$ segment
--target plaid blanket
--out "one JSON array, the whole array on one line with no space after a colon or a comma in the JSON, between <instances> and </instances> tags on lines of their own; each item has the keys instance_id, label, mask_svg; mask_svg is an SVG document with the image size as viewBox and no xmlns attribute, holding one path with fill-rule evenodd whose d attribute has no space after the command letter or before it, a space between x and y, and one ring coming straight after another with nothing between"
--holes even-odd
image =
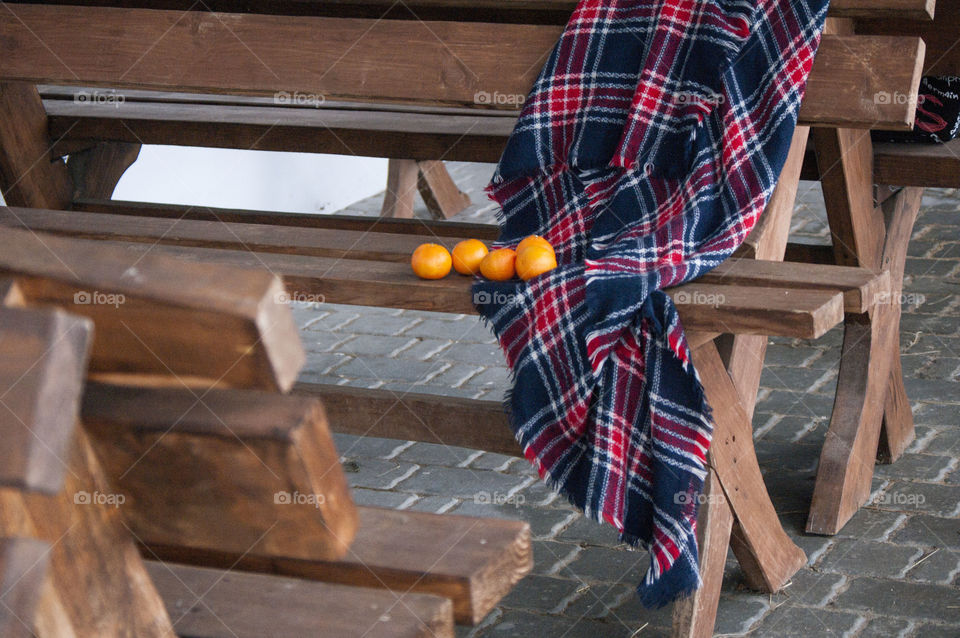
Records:
<instances>
[{"instance_id":1,"label":"plaid blanket","mask_svg":"<svg viewBox=\"0 0 960 638\"><path fill-rule=\"evenodd\" d=\"M828 0L581 0L526 101L488 191L501 208L498 246L514 246L527 235L540 233L556 247L559 268L526 282L475 282L474 303L496 333L512 372L513 386L506 403L517 439L544 479L592 518L614 524L624 541L649 548L651 565L638 591L644 604L658 607L700 586L695 517L712 431L711 415L672 301L662 290L702 275L728 257L752 229L774 187L786 157L806 79L819 42Z\"/></svg>"}]
</instances>

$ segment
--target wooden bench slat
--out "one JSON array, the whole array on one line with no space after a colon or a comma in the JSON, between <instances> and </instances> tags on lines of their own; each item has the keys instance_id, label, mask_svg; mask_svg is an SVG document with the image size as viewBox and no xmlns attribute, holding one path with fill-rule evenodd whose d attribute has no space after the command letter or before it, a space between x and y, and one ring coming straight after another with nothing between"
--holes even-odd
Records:
<instances>
[{"instance_id":1,"label":"wooden bench slat","mask_svg":"<svg viewBox=\"0 0 960 638\"><path fill-rule=\"evenodd\" d=\"M28 638L33 635L31 623L47 572L49 561L50 544L37 539L27 538L0 538L0 591L3 597L3 603L0 607L0 636L7 638Z\"/></svg>"},{"instance_id":2,"label":"wooden bench slat","mask_svg":"<svg viewBox=\"0 0 960 638\"><path fill-rule=\"evenodd\" d=\"M139 536L160 540L176 538L193 547L218 547L232 552L310 559L337 559L346 553L356 530L356 514L320 402L311 399L251 391L211 390L199 397L192 391L177 389L150 389L90 383L83 397L82 420L108 473L116 478L117 488L129 494L135 505L127 509L127 520Z\"/></svg>"},{"instance_id":3,"label":"wooden bench slat","mask_svg":"<svg viewBox=\"0 0 960 638\"><path fill-rule=\"evenodd\" d=\"M299 579L147 561L146 569L164 602L178 634L195 638L261 638L265 636L307 636L314 638L451 638L455 635L451 600L431 595L383 591L308 581Z\"/></svg>"},{"instance_id":4,"label":"wooden bench slat","mask_svg":"<svg viewBox=\"0 0 960 638\"><path fill-rule=\"evenodd\" d=\"M877 183L899 186L912 186L942 188L960 188L960 138L942 144L874 143L874 179Z\"/></svg>"},{"instance_id":5,"label":"wooden bench slat","mask_svg":"<svg viewBox=\"0 0 960 638\"><path fill-rule=\"evenodd\" d=\"M174 546L152 544L148 538L143 538L150 554L163 560L215 567L276 574L340 584L433 594L453 600L455 621L459 624L476 624L486 616L499 601L532 567L529 524L520 521L433 514L359 506L359 528L350 552L340 561L309 561L290 559L266 559L222 552L215 549L203 551Z\"/></svg>"},{"instance_id":6,"label":"wooden bench slat","mask_svg":"<svg viewBox=\"0 0 960 638\"><path fill-rule=\"evenodd\" d=\"M452 598L459 622L478 622L530 567L529 529L526 523L429 515L357 507L360 522L346 555L338 558L315 551L316 536L324 536L324 525L338 526L338 518L321 521L308 497L316 493L327 495L327 508L340 493L324 488L324 481L340 484L343 476L336 455L331 468L329 455L313 446L301 445L285 453L270 454L263 442L291 440L304 421L303 407L316 406L316 400L301 396L269 396L262 393L211 390L203 397L204 406L189 408L197 399L188 390L127 388L91 383L84 400L83 420L114 484L127 496L124 511L134 534L160 558L230 568L251 569L373 587L411 588ZM274 492L289 490L291 504L276 504ZM227 444L247 454L235 453L217 460ZM305 511L297 518L285 511L299 508ZM341 526L334 531L351 539ZM146 457L131 468L131 460ZM274 480L265 470L283 478ZM266 541L254 545L261 534Z\"/></svg>"},{"instance_id":7,"label":"wooden bench slat","mask_svg":"<svg viewBox=\"0 0 960 638\"><path fill-rule=\"evenodd\" d=\"M64 464L77 420L90 343L93 337L93 326L89 320L56 310L32 310L0 307L0 384L3 407L0 411L0 439L3 443L4 457L0 467L0 484L54 495L62 489L66 468Z\"/></svg>"},{"instance_id":8,"label":"wooden bench slat","mask_svg":"<svg viewBox=\"0 0 960 638\"><path fill-rule=\"evenodd\" d=\"M316 214L217 208L204 206L166 204L96 199L79 199L74 204L74 211L170 219L227 222L341 230L373 231L434 237L471 237L488 241L494 241L499 236L499 229L495 224L444 220L404 219L342 214Z\"/></svg>"},{"instance_id":9,"label":"wooden bench slat","mask_svg":"<svg viewBox=\"0 0 960 638\"><path fill-rule=\"evenodd\" d=\"M207 263L202 268L153 254L136 254L95 242L43 235L9 227L0 236L0 274L16 279L28 304L58 306L93 320L97 331L90 362L92 374L137 374L142 382L207 385L218 383L229 386L287 390L292 385L305 359L292 316L281 300L284 291L280 279L261 269L243 271Z\"/></svg>"},{"instance_id":10,"label":"wooden bench slat","mask_svg":"<svg viewBox=\"0 0 960 638\"><path fill-rule=\"evenodd\" d=\"M924 65L924 75L960 75L960 46L957 46L958 28L960 24L960 0L937 0L933 21L925 20L906 22L879 15L863 15L855 23L856 33L884 35L888 34L921 36L927 47L927 53Z\"/></svg>"},{"instance_id":11,"label":"wooden bench slat","mask_svg":"<svg viewBox=\"0 0 960 638\"><path fill-rule=\"evenodd\" d=\"M442 280L428 281L417 279L407 264L349 259L336 259L218 249L101 241L96 244L125 249L131 257L147 252L204 265L204 270L214 264L267 269L282 276L286 285L288 299L461 313L476 313L469 290L471 278L451 275ZM817 338L841 321L843 316L843 299L839 292L746 286L720 286L711 284L691 283L669 291L676 301L678 293L687 297L678 304L684 325L691 331L773 335L803 338Z\"/></svg>"},{"instance_id":12,"label":"wooden bench slat","mask_svg":"<svg viewBox=\"0 0 960 638\"><path fill-rule=\"evenodd\" d=\"M387 16L392 19L455 20L557 24L566 24L578 0L408 0L400 6L388 0L247 0L239 7L235 0L206 0L202 6L188 0L67 0L59 4L90 6L104 6L164 9L184 11L197 10L228 12L237 11L276 15L379 18ZM929 20L933 13L933 0L832 0L828 10L828 16L841 18L878 16L915 20ZM18 4L24 0L13 0Z\"/></svg>"},{"instance_id":13,"label":"wooden bench slat","mask_svg":"<svg viewBox=\"0 0 960 638\"><path fill-rule=\"evenodd\" d=\"M34 230L82 238L225 249L330 258L393 262L397 264L407 264L415 248L425 240L421 236L376 231L380 225L372 225L369 230L309 229L277 226L94 214L78 215L72 212L24 209L0 210L0 225L25 226ZM731 259L700 279L699 284L737 284L831 291L844 293L846 312L865 313L873 304L878 293L886 290L887 280L863 269L805 264L784 265L778 262L738 259ZM430 238L450 249L459 241L470 236L465 234L458 237Z\"/></svg>"},{"instance_id":14,"label":"wooden bench slat","mask_svg":"<svg viewBox=\"0 0 960 638\"><path fill-rule=\"evenodd\" d=\"M0 78L44 84L68 84L268 95L304 93L329 100L344 99L478 106L478 94L511 96L506 106L513 110L526 94L559 35L560 26L299 17L294 21L279 16L43 5L17 5L0 15L0 56L6 60ZM916 92L923 49L919 38L897 37L824 36L808 84L799 120L811 124L901 128L912 127L914 110L897 99L884 103L859 99L885 90L909 95ZM276 42L312 43L302 47L275 47ZM169 60L180 61L173 70ZM74 34L86 34L79 42ZM145 41L154 45L144 51Z\"/></svg>"}]
</instances>

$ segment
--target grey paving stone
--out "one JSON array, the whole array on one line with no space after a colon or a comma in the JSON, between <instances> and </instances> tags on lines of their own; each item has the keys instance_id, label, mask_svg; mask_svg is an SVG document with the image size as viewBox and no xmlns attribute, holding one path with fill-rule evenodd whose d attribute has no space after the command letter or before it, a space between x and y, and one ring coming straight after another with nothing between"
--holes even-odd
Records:
<instances>
[{"instance_id":1,"label":"grey paving stone","mask_svg":"<svg viewBox=\"0 0 960 638\"><path fill-rule=\"evenodd\" d=\"M351 487L362 487L380 489L391 489L396 481L416 470L416 466L412 464L374 458L352 458L348 457L346 462L351 464L348 470L345 466L345 474Z\"/></svg>"},{"instance_id":2,"label":"grey paving stone","mask_svg":"<svg viewBox=\"0 0 960 638\"><path fill-rule=\"evenodd\" d=\"M875 476L884 478L927 481L941 481L956 465L956 459L950 456L935 454L911 454L907 453L900 458L894 463L889 465L876 465L874 472ZM931 452L936 452L938 448L927 446Z\"/></svg>"},{"instance_id":3,"label":"grey paving stone","mask_svg":"<svg viewBox=\"0 0 960 638\"><path fill-rule=\"evenodd\" d=\"M362 437L354 435L341 433L333 433L333 438L336 446L341 455L352 457L383 457L388 455L405 442L392 439L386 439L374 437Z\"/></svg>"},{"instance_id":4,"label":"grey paving stone","mask_svg":"<svg viewBox=\"0 0 960 638\"><path fill-rule=\"evenodd\" d=\"M956 625L950 625L920 624L912 635L918 638L957 638L960 634L960 626Z\"/></svg>"},{"instance_id":5,"label":"grey paving stone","mask_svg":"<svg viewBox=\"0 0 960 638\"><path fill-rule=\"evenodd\" d=\"M849 538L863 540L883 541L888 539L892 532L902 526L906 520L905 516L900 512L879 510L871 507L863 507L853 516L837 534L835 538Z\"/></svg>"},{"instance_id":6,"label":"grey paving stone","mask_svg":"<svg viewBox=\"0 0 960 638\"><path fill-rule=\"evenodd\" d=\"M417 320L404 314L398 315L391 315L384 313L372 313L368 312L363 314L349 324L349 330L354 333L372 335L395 335L412 326Z\"/></svg>"},{"instance_id":7,"label":"grey paving stone","mask_svg":"<svg viewBox=\"0 0 960 638\"><path fill-rule=\"evenodd\" d=\"M906 573L906 578L910 580L946 585L950 585L960 573L960 554L947 549L939 547L924 553L922 557L915 561L915 566ZM957 597L960 598L960 592Z\"/></svg>"},{"instance_id":8,"label":"grey paving stone","mask_svg":"<svg viewBox=\"0 0 960 638\"><path fill-rule=\"evenodd\" d=\"M652 631L656 628L670 628L672 621L672 606L668 606L658 609L650 609L643 606L638 596L634 595L625 597L622 603L613 608L607 618L611 620L616 620L630 626L637 628L647 625L644 629L637 634L638 638L647 638L648 631Z\"/></svg>"},{"instance_id":9,"label":"grey paving stone","mask_svg":"<svg viewBox=\"0 0 960 638\"><path fill-rule=\"evenodd\" d=\"M482 634L496 638L529 638L533 636L564 636L564 638L597 638L597 636L614 636L628 638L633 631L630 627L616 627L609 623L603 623L595 620L540 615L518 610L506 610L498 623Z\"/></svg>"},{"instance_id":10,"label":"grey paving stone","mask_svg":"<svg viewBox=\"0 0 960 638\"><path fill-rule=\"evenodd\" d=\"M893 483L886 489L881 497L874 499L873 503L882 509L897 509L903 511L916 511L946 517L955 517L960 516L960 501L955 489L948 486L923 483L911 483L898 481Z\"/></svg>"},{"instance_id":11,"label":"grey paving stone","mask_svg":"<svg viewBox=\"0 0 960 638\"><path fill-rule=\"evenodd\" d=\"M812 636L833 637L841 638L867 622L864 617L855 613L831 611L810 607L784 605L772 611L763 619L763 623L751 636L767 638L808 638Z\"/></svg>"},{"instance_id":12,"label":"grey paving stone","mask_svg":"<svg viewBox=\"0 0 960 638\"><path fill-rule=\"evenodd\" d=\"M537 575L532 575L525 578L523 582L524 586L515 588L501 601L500 607L547 613L556 608L561 601L573 595L583 586L577 581L561 578Z\"/></svg>"},{"instance_id":13,"label":"grey paving stone","mask_svg":"<svg viewBox=\"0 0 960 638\"><path fill-rule=\"evenodd\" d=\"M861 574L883 577L901 578L922 554L920 548L860 540L840 539L817 565L820 571L847 573L855 572Z\"/></svg>"},{"instance_id":14,"label":"grey paving stone","mask_svg":"<svg viewBox=\"0 0 960 638\"><path fill-rule=\"evenodd\" d=\"M904 543L932 547L944 547L956 550L960 549L960 520L921 515L911 517L902 528L893 534L891 540L895 543Z\"/></svg>"},{"instance_id":15,"label":"grey paving stone","mask_svg":"<svg viewBox=\"0 0 960 638\"><path fill-rule=\"evenodd\" d=\"M527 469L530 467L528 462L521 458L488 452L486 452L472 461L468 467L479 469L496 470L508 473L521 473L528 474Z\"/></svg>"},{"instance_id":16,"label":"grey paving stone","mask_svg":"<svg viewBox=\"0 0 960 638\"><path fill-rule=\"evenodd\" d=\"M411 345L415 340L409 337L401 336L390 336L363 334L337 346L337 351L348 354L363 356L383 356Z\"/></svg>"},{"instance_id":17,"label":"grey paving stone","mask_svg":"<svg viewBox=\"0 0 960 638\"><path fill-rule=\"evenodd\" d=\"M649 566L649 556L644 550L629 551L589 546L584 548L573 562L561 571L560 575L572 574L588 583L597 582L622 583L639 583Z\"/></svg>"},{"instance_id":18,"label":"grey paving stone","mask_svg":"<svg viewBox=\"0 0 960 638\"><path fill-rule=\"evenodd\" d=\"M846 578L843 574L839 574L812 570L804 568L792 576L787 587L783 589L774 596L773 607L778 606L782 603L819 607L823 607L836 597L841 588L846 583Z\"/></svg>"},{"instance_id":19,"label":"grey paving stone","mask_svg":"<svg viewBox=\"0 0 960 638\"><path fill-rule=\"evenodd\" d=\"M576 580L572 574L556 574L552 573L554 568L558 562L565 560L571 553L581 551L576 545L551 541L534 540L532 544L534 563L532 573L536 574L556 576L572 580Z\"/></svg>"},{"instance_id":20,"label":"grey paving stone","mask_svg":"<svg viewBox=\"0 0 960 638\"><path fill-rule=\"evenodd\" d=\"M409 499L409 495L388 491L367 489L355 487L350 491L355 504L360 506L381 507L397 509Z\"/></svg>"},{"instance_id":21,"label":"grey paving stone","mask_svg":"<svg viewBox=\"0 0 960 638\"><path fill-rule=\"evenodd\" d=\"M570 517L571 513L563 510L530 507L522 504L516 505L509 503L500 504L484 503L473 500L465 500L461 505L450 512L459 515L485 517L492 517L527 521L530 525L532 535L536 538L545 538L552 537L553 529ZM521 502L523 498L522 493L509 500Z\"/></svg>"},{"instance_id":22,"label":"grey paving stone","mask_svg":"<svg viewBox=\"0 0 960 638\"><path fill-rule=\"evenodd\" d=\"M426 465L457 466L476 454L476 451L460 447L456 447L430 443L417 442L399 454L397 458L404 461Z\"/></svg>"},{"instance_id":23,"label":"grey paving stone","mask_svg":"<svg viewBox=\"0 0 960 638\"><path fill-rule=\"evenodd\" d=\"M856 578L851 581L849 588L838 596L836 604L839 608L877 612L885 615L906 618L926 619L953 624L960 624L960 607L957 603L957 590L953 587L871 578Z\"/></svg>"},{"instance_id":24,"label":"grey paving stone","mask_svg":"<svg viewBox=\"0 0 960 638\"><path fill-rule=\"evenodd\" d=\"M747 633L761 620L770 607L769 603L760 597L721 597L718 609L714 630L715 634L726 635L738 635Z\"/></svg>"},{"instance_id":25,"label":"grey paving stone","mask_svg":"<svg viewBox=\"0 0 960 638\"><path fill-rule=\"evenodd\" d=\"M498 344L466 343L462 342L455 342L454 346L444 351L438 358L442 360L456 361L482 366L504 366L505 362L503 352Z\"/></svg>"},{"instance_id":26,"label":"grey paving stone","mask_svg":"<svg viewBox=\"0 0 960 638\"><path fill-rule=\"evenodd\" d=\"M623 545L619 540L617 531L614 527L599 523L585 516L581 516L558 535L558 540L608 547L617 547Z\"/></svg>"},{"instance_id":27,"label":"grey paving stone","mask_svg":"<svg viewBox=\"0 0 960 638\"><path fill-rule=\"evenodd\" d=\"M442 495L421 496L416 501L405 508L414 511L433 513L438 513L450 511L456 508L458 501L450 497ZM405 495L409 498L411 495Z\"/></svg>"},{"instance_id":28,"label":"grey paving stone","mask_svg":"<svg viewBox=\"0 0 960 638\"><path fill-rule=\"evenodd\" d=\"M404 359L428 360L435 361L439 359L441 354L455 345L453 341L439 339L417 338L413 345L403 350L398 356Z\"/></svg>"},{"instance_id":29,"label":"grey paving stone","mask_svg":"<svg viewBox=\"0 0 960 638\"><path fill-rule=\"evenodd\" d=\"M909 620L885 617L877 617L869 620L865 628L860 635L865 637L876 638L906 638L912 631L915 626L914 622Z\"/></svg>"},{"instance_id":30,"label":"grey paving stone","mask_svg":"<svg viewBox=\"0 0 960 638\"><path fill-rule=\"evenodd\" d=\"M355 357L336 369L337 374L352 378L371 378L384 381L388 380L414 382L422 382L428 378L442 372L444 365L435 362L421 361L370 356L371 357Z\"/></svg>"},{"instance_id":31,"label":"grey paving stone","mask_svg":"<svg viewBox=\"0 0 960 638\"><path fill-rule=\"evenodd\" d=\"M478 374L470 378L465 385L471 386L490 387L497 387L505 390L510 384L509 370L505 367L500 365L495 367L488 367Z\"/></svg>"},{"instance_id":32,"label":"grey paving stone","mask_svg":"<svg viewBox=\"0 0 960 638\"><path fill-rule=\"evenodd\" d=\"M607 618L613 622L623 621L628 626L625 619L620 619L613 610L618 605L631 597L635 596L635 587L624 584L615 584L600 583L583 585L576 590L577 594L575 599L569 602L562 611L566 617L583 617L597 619Z\"/></svg>"},{"instance_id":33,"label":"grey paving stone","mask_svg":"<svg viewBox=\"0 0 960 638\"><path fill-rule=\"evenodd\" d=\"M484 470L474 470L463 468L452 468L433 466L425 466L420 470L397 486L398 490L423 494L441 494L464 499L485 498L496 499L505 498L510 491L523 483L526 478Z\"/></svg>"},{"instance_id":34,"label":"grey paving stone","mask_svg":"<svg viewBox=\"0 0 960 638\"><path fill-rule=\"evenodd\" d=\"M480 337L485 334L485 339L489 339L489 330L477 319L473 317L456 320L444 320L436 318L426 319L404 331L403 336L412 337L449 340L461 344L473 342L482 342Z\"/></svg>"}]
</instances>

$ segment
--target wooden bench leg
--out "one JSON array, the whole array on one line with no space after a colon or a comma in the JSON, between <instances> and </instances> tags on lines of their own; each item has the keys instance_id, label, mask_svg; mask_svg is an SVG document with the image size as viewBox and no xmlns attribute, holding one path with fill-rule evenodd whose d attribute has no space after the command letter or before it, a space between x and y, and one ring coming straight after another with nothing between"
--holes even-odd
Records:
<instances>
[{"instance_id":1,"label":"wooden bench leg","mask_svg":"<svg viewBox=\"0 0 960 638\"><path fill-rule=\"evenodd\" d=\"M733 522L733 513L721 487L716 472L710 469L703 487L697 518L701 587L689 597L674 604L672 638L709 638L713 633L724 569Z\"/></svg>"},{"instance_id":2,"label":"wooden bench leg","mask_svg":"<svg viewBox=\"0 0 960 638\"><path fill-rule=\"evenodd\" d=\"M417 163L419 168L418 183L418 189L428 209L436 219L447 219L455 215L471 204L470 197L460 190L449 174L443 161L421 161Z\"/></svg>"},{"instance_id":3,"label":"wooden bench leg","mask_svg":"<svg viewBox=\"0 0 960 638\"><path fill-rule=\"evenodd\" d=\"M873 309L872 315L849 315L845 320L844 340L835 401L830 424L821 454L814 493L806 529L808 533L833 535L837 532L869 497L884 404L889 381L892 339L897 334L896 324L899 320L899 306L882 302Z\"/></svg>"},{"instance_id":4,"label":"wooden bench leg","mask_svg":"<svg viewBox=\"0 0 960 638\"><path fill-rule=\"evenodd\" d=\"M73 199L89 198L94 199L110 199L117 184L127 169L136 161L141 148L140 144L117 142L102 142L91 148L73 153L69 157L67 165L74 187Z\"/></svg>"},{"instance_id":5,"label":"wooden bench leg","mask_svg":"<svg viewBox=\"0 0 960 638\"><path fill-rule=\"evenodd\" d=\"M443 161L419 161L407 159L390 159L388 166L388 181L380 217L405 218L413 218L414 196L418 191L431 214L438 219L448 219L470 205L470 198L459 190L447 171Z\"/></svg>"},{"instance_id":6,"label":"wooden bench leg","mask_svg":"<svg viewBox=\"0 0 960 638\"><path fill-rule=\"evenodd\" d=\"M47 130L47 117L35 85L12 82L0 82L0 190L7 205L64 210L70 207L72 196L72 187L69 176L63 161L52 156L51 145Z\"/></svg>"},{"instance_id":7,"label":"wooden bench leg","mask_svg":"<svg viewBox=\"0 0 960 638\"><path fill-rule=\"evenodd\" d=\"M730 378L714 344L708 342L694 349L693 358L713 411L715 429L710 451L714 467L737 523L731 538L731 545L751 587L768 592L777 592L806 561L806 556L784 531L768 495L754 450L751 424L739 399L737 390Z\"/></svg>"},{"instance_id":8,"label":"wooden bench leg","mask_svg":"<svg viewBox=\"0 0 960 638\"><path fill-rule=\"evenodd\" d=\"M881 206L886 226L886 234L882 267L890 271L891 279L891 301L897 305L898 310L902 308L901 299L905 263L909 240L921 205L923 188L906 188L899 191L896 195L885 200ZM877 457L879 462L891 463L900 457L915 436L913 416L904 386L899 347L899 317L893 327L890 374Z\"/></svg>"},{"instance_id":9,"label":"wooden bench leg","mask_svg":"<svg viewBox=\"0 0 960 638\"><path fill-rule=\"evenodd\" d=\"M395 218L413 218L414 197L418 186L419 169L417 161L408 159L390 159L388 165L388 176L385 194L380 217Z\"/></svg>"}]
</instances>

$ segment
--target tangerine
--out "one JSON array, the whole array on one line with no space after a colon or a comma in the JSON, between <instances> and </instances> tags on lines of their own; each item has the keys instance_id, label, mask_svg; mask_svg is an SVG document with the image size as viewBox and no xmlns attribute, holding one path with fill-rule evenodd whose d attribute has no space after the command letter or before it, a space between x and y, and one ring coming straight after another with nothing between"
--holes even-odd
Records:
<instances>
[{"instance_id":1,"label":"tangerine","mask_svg":"<svg viewBox=\"0 0 960 638\"><path fill-rule=\"evenodd\" d=\"M485 256L481 262L480 267L481 274L488 279L495 281L506 281L514 277L515 273L515 265L516 255L515 251L509 248L501 248L490 252Z\"/></svg>"},{"instance_id":2,"label":"tangerine","mask_svg":"<svg viewBox=\"0 0 960 638\"><path fill-rule=\"evenodd\" d=\"M440 279L446 276L451 270L452 259L448 250L439 244L427 243L417 247L411 258L411 265L414 273L419 277L425 279Z\"/></svg>"},{"instance_id":3,"label":"tangerine","mask_svg":"<svg viewBox=\"0 0 960 638\"><path fill-rule=\"evenodd\" d=\"M537 243L528 246L518 253L515 264L517 274L525 281L551 270L557 267L556 255L552 247L545 247Z\"/></svg>"},{"instance_id":4,"label":"tangerine","mask_svg":"<svg viewBox=\"0 0 960 638\"><path fill-rule=\"evenodd\" d=\"M455 246L452 252L453 266L458 273L465 275L476 275L480 270L480 265L484 257L488 254L488 250L484 243L476 239L468 239L460 242Z\"/></svg>"},{"instance_id":5,"label":"tangerine","mask_svg":"<svg viewBox=\"0 0 960 638\"><path fill-rule=\"evenodd\" d=\"M517 246L516 251L518 255L527 247L536 245L548 248L552 251L553 249L552 245L545 239L538 235L530 235L523 239Z\"/></svg>"}]
</instances>

